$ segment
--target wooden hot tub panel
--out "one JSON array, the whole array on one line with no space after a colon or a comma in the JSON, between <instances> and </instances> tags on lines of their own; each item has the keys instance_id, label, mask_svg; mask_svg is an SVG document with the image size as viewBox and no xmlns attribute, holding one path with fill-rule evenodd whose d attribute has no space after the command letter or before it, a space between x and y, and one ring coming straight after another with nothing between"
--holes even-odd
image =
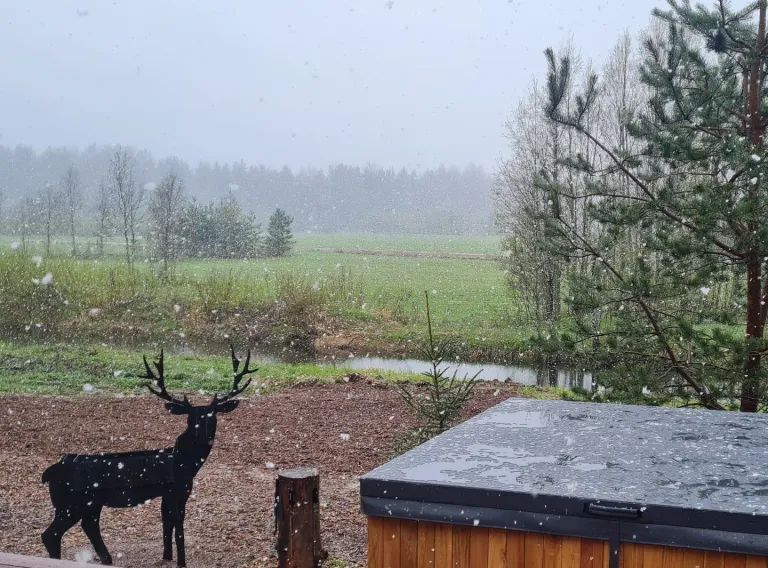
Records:
<instances>
[{"instance_id":1,"label":"wooden hot tub panel","mask_svg":"<svg viewBox=\"0 0 768 568\"><path fill-rule=\"evenodd\" d=\"M376 517L368 517L368 568L609 568L609 552L608 542L574 537L567 537L494 529ZM768 568L768 558L645 545L623 544L620 556L620 567L625 568Z\"/></svg>"}]
</instances>

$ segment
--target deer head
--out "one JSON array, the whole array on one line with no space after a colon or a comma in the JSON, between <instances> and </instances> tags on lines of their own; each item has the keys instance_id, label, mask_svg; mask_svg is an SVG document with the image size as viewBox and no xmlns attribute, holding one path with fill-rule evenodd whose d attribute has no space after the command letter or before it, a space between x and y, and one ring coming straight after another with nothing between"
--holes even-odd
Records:
<instances>
[{"instance_id":1,"label":"deer head","mask_svg":"<svg viewBox=\"0 0 768 568\"><path fill-rule=\"evenodd\" d=\"M197 406L192 404L185 395L180 399L169 393L166 388L164 372L164 353L162 349L158 360L153 362L154 372L145 355L143 358L146 374L142 377L150 381L146 386L151 393L166 401L165 406L172 415L187 415L187 432L195 445L212 445L215 437L217 422L217 414L231 412L238 406L240 401L234 398L247 389L251 382L250 378L241 385L244 377L259 370L249 368L251 356L250 348L241 370L241 361L237 356L232 345L231 352L233 375L233 383L230 391L222 395L216 393L208 404Z\"/></svg>"}]
</instances>

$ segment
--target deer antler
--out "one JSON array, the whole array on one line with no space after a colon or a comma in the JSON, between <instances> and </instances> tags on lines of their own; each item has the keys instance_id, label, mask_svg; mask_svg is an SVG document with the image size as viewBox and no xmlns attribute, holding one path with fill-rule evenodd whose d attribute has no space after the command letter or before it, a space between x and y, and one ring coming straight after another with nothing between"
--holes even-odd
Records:
<instances>
[{"instance_id":1,"label":"deer antler","mask_svg":"<svg viewBox=\"0 0 768 568\"><path fill-rule=\"evenodd\" d=\"M242 386L240 384L243 378L249 374L255 373L258 369L250 369L251 350L248 349L245 362L241 371L240 369L241 361L236 354L233 345L230 345L233 371L233 385L229 393L220 398L216 394L214 398L214 404L219 404L237 396L247 389L253 380L249 378Z\"/></svg>"},{"instance_id":2,"label":"deer antler","mask_svg":"<svg viewBox=\"0 0 768 568\"><path fill-rule=\"evenodd\" d=\"M187 406L191 406L186 396L180 400L171 395L166 389L164 373L164 350L161 349L159 360L153 362L158 374L155 374L147 360L146 355L143 355L143 360L146 371L146 375L142 377L150 381L146 386L150 392L164 400L170 402ZM158 388L152 387L154 382Z\"/></svg>"}]
</instances>

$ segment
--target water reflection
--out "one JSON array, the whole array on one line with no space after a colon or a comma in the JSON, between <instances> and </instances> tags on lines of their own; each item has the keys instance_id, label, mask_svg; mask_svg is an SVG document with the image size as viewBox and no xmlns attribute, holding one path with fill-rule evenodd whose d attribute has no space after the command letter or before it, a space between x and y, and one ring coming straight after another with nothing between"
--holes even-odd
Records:
<instances>
[{"instance_id":1,"label":"water reflection","mask_svg":"<svg viewBox=\"0 0 768 568\"><path fill-rule=\"evenodd\" d=\"M492 363L474 363L452 362L445 365L450 365L450 374L456 371L458 377L471 377L481 371L478 379L488 381L495 380L504 381L508 379L515 383L528 386L555 387L570 389L578 388L592 391L592 374L582 369L563 367L545 363L538 366L510 365L503 365ZM315 358L300 355L290 351L282 352L262 352L255 354L256 360L265 363L310 363L352 370L382 372L390 371L401 373L419 374L432 370L428 361L411 358L404 359L381 357ZM185 344L172 347L174 354L192 356L208 351Z\"/></svg>"},{"instance_id":2,"label":"water reflection","mask_svg":"<svg viewBox=\"0 0 768 568\"><path fill-rule=\"evenodd\" d=\"M457 371L458 377L473 376L479 371L483 371L478 378L482 380L499 380L503 381L509 379L513 382L524 385L550 387L592 389L592 375L582 369L560 368L551 365L538 367L510 365L463 363L451 364L451 372ZM354 357L342 360L338 360L333 363L321 362L321 364L332 364L338 367L356 370L368 370L389 371L418 374L431 370L429 362L416 359L402 359L375 357Z\"/></svg>"}]
</instances>

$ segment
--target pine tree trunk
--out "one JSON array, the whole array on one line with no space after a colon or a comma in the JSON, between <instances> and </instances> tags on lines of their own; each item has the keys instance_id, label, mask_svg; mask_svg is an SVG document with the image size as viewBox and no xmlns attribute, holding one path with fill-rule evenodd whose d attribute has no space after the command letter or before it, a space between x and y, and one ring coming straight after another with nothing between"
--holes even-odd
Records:
<instances>
[{"instance_id":1,"label":"pine tree trunk","mask_svg":"<svg viewBox=\"0 0 768 568\"><path fill-rule=\"evenodd\" d=\"M758 408L761 372L761 341L763 337L762 296L761 251L752 245L746 256L747 270L746 357L744 367L744 378L742 384L740 406L741 412L756 412ZM747 125L750 140L755 150L762 150L764 143L760 95L762 88L762 63L765 44L766 18L766 3L762 1L759 5L759 18L757 42L747 84ZM752 238L757 232L759 220L752 218L747 224L748 238ZM748 198L755 204L759 197L759 184L751 184Z\"/></svg>"},{"instance_id":2,"label":"pine tree trunk","mask_svg":"<svg viewBox=\"0 0 768 568\"><path fill-rule=\"evenodd\" d=\"M759 343L763 336L762 311L761 303L762 299L761 270L760 258L756 257L747 265L747 325L746 330L747 352L744 368L745 374L742 386L740 404L740 411L745 412L757 412L758 406L761 365L761 356Z\"/></svg>"}]
</instances>

